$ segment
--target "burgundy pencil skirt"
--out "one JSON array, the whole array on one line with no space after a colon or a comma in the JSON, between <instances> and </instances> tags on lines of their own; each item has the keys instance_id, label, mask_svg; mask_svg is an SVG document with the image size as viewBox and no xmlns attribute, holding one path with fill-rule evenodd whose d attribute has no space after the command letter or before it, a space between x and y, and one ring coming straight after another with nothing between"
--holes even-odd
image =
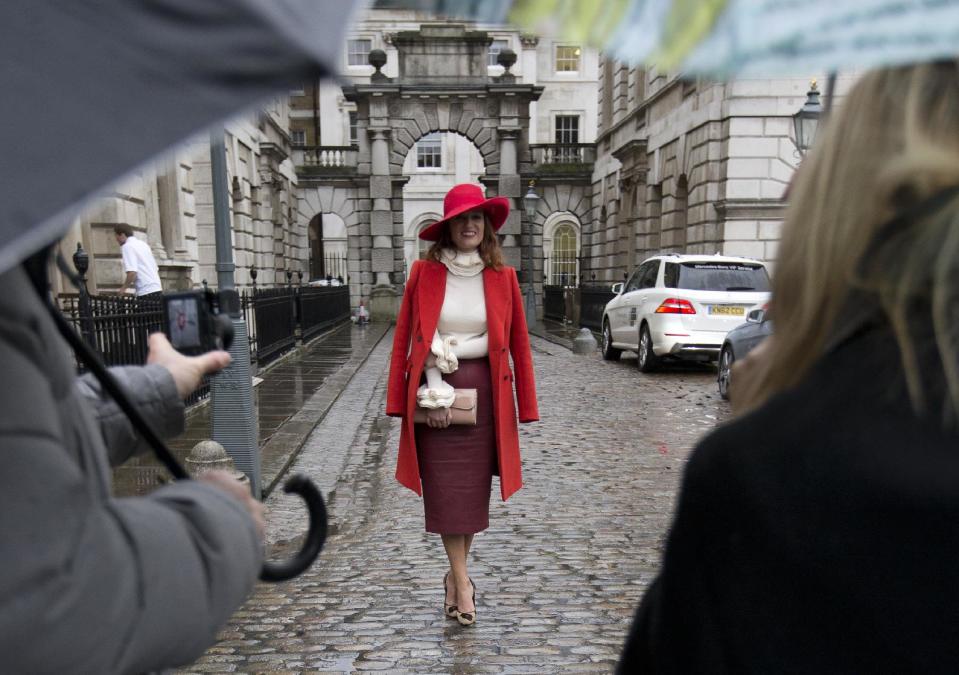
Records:
<instances>
[{"instance_id":1,"label":"burgundy pencil skirt","mask_svg":"<svg viewBox=\"0 0 959 675\"><path fill-rule=\"evenodd\" d=\"M444 429L433 429L422 423L415 425L415 435L424 502L426 532L442 534L471 534L487 529L489 525L489 506L492 476L498 473L489 363L487 358L460 360L458 368L454 373L444 376L444 380L456 388L475 388L477 392L477 425L451 425Z\"/></svg>"}]
</instances>

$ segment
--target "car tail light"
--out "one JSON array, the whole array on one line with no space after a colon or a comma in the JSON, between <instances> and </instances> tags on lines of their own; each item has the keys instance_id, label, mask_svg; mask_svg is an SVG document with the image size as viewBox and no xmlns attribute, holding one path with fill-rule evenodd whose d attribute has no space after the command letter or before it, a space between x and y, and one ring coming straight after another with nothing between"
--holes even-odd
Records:
<instances>
[{"instance_id":1,"label":"car tail light","mask_svg":"<svg viewBox=\"0 0 959 675\"><path fill-rule=\"evenodd\" d=\"M684 314L696 314L696 311L692 304L687 300L679 298L666 298L655 311L655 313Z\"/></svg>"}]
</instances>

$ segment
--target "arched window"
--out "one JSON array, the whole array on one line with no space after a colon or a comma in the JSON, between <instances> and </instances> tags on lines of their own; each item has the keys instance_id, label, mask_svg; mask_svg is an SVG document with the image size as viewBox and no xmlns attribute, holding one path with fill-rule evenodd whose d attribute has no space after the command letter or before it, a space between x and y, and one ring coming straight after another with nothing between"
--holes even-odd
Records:
<instances>
[{"instance_id":1,"label":"arched window","mask_svg":"<svg viewBox=\"0 0 959 675\"><path fill-rule=\"evenodd\" d=\"M560 223L553 232L553 242L548 281L549 285L568 286L575 286L578 281L578 254L577 235L573 226L568 223Z\"/></svg>"},{"instance_id":2,"label":"arched window","mask_svg":"<svg viewBox=\"0 0 959 675\"><path fill-rule=\"evenodd\" d=\"M550 215L544 224L543 252L544 256L544 284L551 286L574 287L578 285L580 273L580 225L576 216L568 212L557 212Z\"/></svg>"}]
</instances>

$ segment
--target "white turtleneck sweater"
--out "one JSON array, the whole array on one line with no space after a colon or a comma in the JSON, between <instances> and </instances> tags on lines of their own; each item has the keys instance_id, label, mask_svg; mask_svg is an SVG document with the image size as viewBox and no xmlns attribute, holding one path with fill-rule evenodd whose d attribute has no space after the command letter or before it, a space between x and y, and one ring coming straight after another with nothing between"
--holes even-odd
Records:
<instances>
[{"instance_id":1,"label":"white turtleneck sweater","mask_svg":"<svg viewBox=\"0 0 959 675\"><path fill-rule=\"evenodd\" d=\"M488 351L486 310L482 272L485 266L477 251L468 254L444 250L440 256L447 269L445 296L431 348L438 364L425 369L427 383L418 389L418 402L422 407L433 408L448 407L452 405L454 397L454 388L442 379L442 374L455 372L460 358L471 359L486 356Z\"/></svg>"}]
</instances>

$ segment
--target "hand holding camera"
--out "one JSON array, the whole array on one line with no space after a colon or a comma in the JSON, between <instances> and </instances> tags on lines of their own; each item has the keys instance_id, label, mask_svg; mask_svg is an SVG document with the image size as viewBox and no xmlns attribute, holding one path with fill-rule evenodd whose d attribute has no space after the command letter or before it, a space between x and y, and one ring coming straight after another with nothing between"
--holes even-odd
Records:
<instances>
[{"instance_id":1,"label":"hand holding camera","mask_svg":"<svg viewBox=\"0 0 959 675\"><path fill-rule=\"evenodd\" d=\"M181 399L186 397L194 391L199 385L203 376L215 373L226 367L231 361L230 353L220 350L209 351L198 356L187 356L177 351L163 333L155 333L149 336L149 350L147 358L147 364L157 364L166 367L172 375L179 395Z\"/></svg>"},{"instance_id":2,"label":"hand holding camera","mask_svg":"<svg viewBox=\"0 0 959 675\"><path fill-rule=\"evenodd\" d=\"M230 314L238 315L240 310L239 297L235 290L228 290L216 293L208 289L175 293L167 293L163 295L163 305L164 331L173 347L182 354L199 355L214 350L229 350L233 337L233 326Z\"/></svg>"}]
</instances>

